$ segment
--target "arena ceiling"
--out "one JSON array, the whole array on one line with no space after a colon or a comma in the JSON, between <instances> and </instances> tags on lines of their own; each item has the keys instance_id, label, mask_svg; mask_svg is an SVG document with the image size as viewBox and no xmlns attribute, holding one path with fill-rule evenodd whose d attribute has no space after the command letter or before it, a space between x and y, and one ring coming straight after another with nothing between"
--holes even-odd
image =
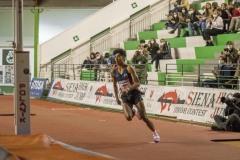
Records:
<instances>
[{"instance_id":1,"label":"arena ceiling","mask_svg":"<svg viewBox=\"0 0 240 160\"><path fill-rule=\"evenodd\" d=\"M113 2L115 0L36 0L38 6L44 8L101 8ZM15 0L0 0L0 8L8 7L12 7L12 2ZM33 0L23 0L24 7L34 7L35 1Z\"/></svg>"}]
</instances>

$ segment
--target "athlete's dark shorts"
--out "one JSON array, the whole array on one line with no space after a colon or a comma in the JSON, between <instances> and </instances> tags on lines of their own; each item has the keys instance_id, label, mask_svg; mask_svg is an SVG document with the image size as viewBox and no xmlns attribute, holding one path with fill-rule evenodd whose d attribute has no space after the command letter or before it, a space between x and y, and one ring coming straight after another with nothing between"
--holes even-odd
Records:
<instances>
[{"instance_id":1,"label":"athlete's dark shorts","mask_svg":"<svg viewBox=\"0 0 240 160\"><path fill-rule=\"evenodd\" d=\"M139 101L143 100L141 94L141 92L140 91L135 89L136 90L133 90L128 92L128 96L121 96L121 98L124 104L125 103L132 104L136 105Z\"/></svg>"}]
</instances>

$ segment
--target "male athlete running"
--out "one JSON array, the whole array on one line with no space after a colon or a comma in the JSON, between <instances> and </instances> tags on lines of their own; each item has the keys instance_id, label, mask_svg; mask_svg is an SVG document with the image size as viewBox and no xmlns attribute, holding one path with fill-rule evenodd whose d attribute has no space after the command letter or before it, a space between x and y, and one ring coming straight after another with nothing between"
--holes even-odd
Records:
<instances>
[{"instance_id":1,"label":"male athlete running","mask_svg":"<svg viewBox=\"0 0 240 160\"><path fill-rule=\"evenodd\" d=\"M135 114L139 117L138 118L143 120L151 131L153 132L153 136L154 140L156 143L160 141L160 137L156 131L153 124L148 118L146 114L145 108L141 94L140 90L137 88L141 85L140 84L139 80L133 67L129 65L125 64L126 51L122 49L115 49L113 53L115 56L116 65L111 71L111 73L113 81L114 92L116 100L119 105L122 105L125 118L130 122ZM133 110L133 105L135 105L138 111ZM119 96L118 97L120 91L120 97L122 101L120 101ZM117 83L119 84L119 88L118 89Z\"/></svg>"}]
</instances>

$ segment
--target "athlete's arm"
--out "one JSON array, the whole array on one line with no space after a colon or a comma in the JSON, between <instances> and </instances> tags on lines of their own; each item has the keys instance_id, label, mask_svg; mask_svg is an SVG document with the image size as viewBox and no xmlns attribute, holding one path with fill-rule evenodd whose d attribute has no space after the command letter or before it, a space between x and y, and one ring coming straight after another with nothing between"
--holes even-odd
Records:
<instances>
[{"instance_id":1,"label":"athlete's arm","mask_svg":"<svg viewBox=\"0 0 240 160\"><path fill-rule=\"evenodd\" d=\"M116 100L119 105L121 104L121 101L119 100L118 93L118 89L117 82L114 75L114 69L112 69L111 72L112 79L113 83L113 87Z\"/></svg>"},{"instance_id":2,"label":"athlete's arm","mask_svg":"<svg viewBox=\"0 0 240 160\"><path fill-rule=\"evenodd\" d=\"M133 90L139 87L140 85L140 83L135 71L135 69L131 66L129 65L127 68L129 74L130 72L133 82L133 84L128 88L131 90Z\"/></svg>"}]
</instances>

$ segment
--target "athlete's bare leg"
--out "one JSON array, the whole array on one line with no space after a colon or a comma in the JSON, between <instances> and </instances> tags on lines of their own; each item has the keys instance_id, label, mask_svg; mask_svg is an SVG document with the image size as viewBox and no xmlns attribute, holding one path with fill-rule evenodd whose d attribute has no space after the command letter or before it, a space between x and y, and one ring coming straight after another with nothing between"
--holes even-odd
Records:
<instances>
[{"instance_id":1,"label":"athlete's bare leg","mask_svg":"<svg viewBox=\"0 0 240 160\"><path fill-rule=\"evenodd\" d=\"M149 119L147 116L145 108L143 101L139 101L135 106L136 106L139 112L142 119L146 124L151 131L154 132L155 132L155 129L153 124Z\"/></svg>"},{"instance_id":2,"label":"athlete's bare leg","mask_svg":"<svg viewBox=\"0 0 240 160\"><path fill-rule=\"evenodd\" d=\"M127 103L122 103L123 111L125 118L129 121L131 121L134 116L134 114L132 108L134 106Z\"/></svg>"}]
</instances>

